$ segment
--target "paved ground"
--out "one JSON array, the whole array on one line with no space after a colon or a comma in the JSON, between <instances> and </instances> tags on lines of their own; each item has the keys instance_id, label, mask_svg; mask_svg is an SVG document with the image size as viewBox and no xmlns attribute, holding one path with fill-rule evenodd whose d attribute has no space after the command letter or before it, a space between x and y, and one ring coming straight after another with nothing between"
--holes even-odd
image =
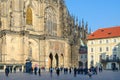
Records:
<instances>
[{"instance_id":1,"label":"paved ground","mask_svg":"<svg viewBox=\"0 0 120 80\"><path fill-rule=\"evenodd\" d=\"M102 73L98 73L98 75L93 75L92 78L89 78L88 75L78 75L75 77L73 76L73 72L72 74L68 74L64 75L62 72L59 77L58 75L57 77L56 73L53 73L53 77L51 77L49 72L43 72L42 71L41 76L37 75L24 73L20 72L14 73L10 73L8 77L7 78L3 72L0 72L0 80L120 80L120 71L116 72L110 71L103 71Z\"/></svg>"}]
</instances>

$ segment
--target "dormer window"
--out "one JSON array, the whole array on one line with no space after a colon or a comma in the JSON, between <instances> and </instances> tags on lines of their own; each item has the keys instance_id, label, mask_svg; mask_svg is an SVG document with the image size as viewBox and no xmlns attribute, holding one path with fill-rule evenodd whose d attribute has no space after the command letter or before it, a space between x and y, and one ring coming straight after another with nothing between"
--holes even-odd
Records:
<instances>
[{"instance_id":1,"label":"dormer window","mask_svg":"<svg viewBox=\"0 0 120 80\"><path fill-rule=\"evenodd\" d=\"M110 35L111 33L112 32L107 33Z\"/></svg>"},{"instance_id":2,"label":"dormer window","mask_svg":"<svg viewBox=\"0 0 120 80\"><path fill-rule=\"evenodd\" d=\"M94 34L91 35L94 36Z\"/></svg>"},{"instance_id":3,"label":"dormer window","mask_svg":"<svg viewBox=\"0 0 120 80\"><path fill-rule=\"evenodd\" d=\"M101 32L105 31L103 30L102 28Z\"/></svg>"}]
</instances>

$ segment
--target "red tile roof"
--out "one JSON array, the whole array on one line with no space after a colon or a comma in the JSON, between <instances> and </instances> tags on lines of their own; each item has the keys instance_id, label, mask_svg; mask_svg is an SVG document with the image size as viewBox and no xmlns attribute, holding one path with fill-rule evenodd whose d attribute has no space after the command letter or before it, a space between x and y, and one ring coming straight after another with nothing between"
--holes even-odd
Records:
<instances>
[{"instance_id":1,"label":"red tile roof","mask_svg":"<svg viewBox=\"0 0 120 80\"><path fill-rule=\"evenodd\" d=\"M99 29L94 32L87 37L88 40L94 39L98 39L109 38L116 37L120 37L120 26L115 26L117 27L104 28Z\"/></svg>"}]
</instances>

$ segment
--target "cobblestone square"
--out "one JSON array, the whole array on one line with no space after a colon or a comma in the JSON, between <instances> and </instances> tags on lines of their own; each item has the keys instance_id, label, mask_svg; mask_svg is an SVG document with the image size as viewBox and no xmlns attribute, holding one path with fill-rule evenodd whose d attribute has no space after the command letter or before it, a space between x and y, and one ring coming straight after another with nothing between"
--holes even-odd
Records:
<instances>
[{"instance_id":1,"label":"cobblestone square","mask_svg":"<svg viewBox=\"0 0 120 80\"><path fill-rule=\"evenodd\" d=\"M8 77L5 76L4 72L0 72L0 80L120 80L120 71L113 71L115 72L111 71L106 71L106 70L102 72L97 74L98 75L92 75L92 78L89 78L88 75L81 75L81 74L76 76L75 78L73 73L71 74L67 74L61 73L60 76L57 76L55 72L53 73L52 77L51 77L49 72L42 72L41 75L42 76L31 74L19 72L15 73L10 73Z\"/></svg>"}]
</instances>

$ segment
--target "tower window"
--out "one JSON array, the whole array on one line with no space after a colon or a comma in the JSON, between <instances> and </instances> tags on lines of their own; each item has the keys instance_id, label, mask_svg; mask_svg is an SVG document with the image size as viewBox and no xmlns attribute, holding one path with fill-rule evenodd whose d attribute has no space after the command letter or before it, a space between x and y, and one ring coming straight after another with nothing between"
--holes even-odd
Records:
<instances>
[{"instance_id":1,"label":"tower window","mask_svg":"<svg viewBox=\"0 0 120 80\"><path fill-rule=\"evenodd\" d=\"M26 24L31 25L32 25L32 11L30 7L28 7L26 13Z\"/></svg>"}]
</instances>

